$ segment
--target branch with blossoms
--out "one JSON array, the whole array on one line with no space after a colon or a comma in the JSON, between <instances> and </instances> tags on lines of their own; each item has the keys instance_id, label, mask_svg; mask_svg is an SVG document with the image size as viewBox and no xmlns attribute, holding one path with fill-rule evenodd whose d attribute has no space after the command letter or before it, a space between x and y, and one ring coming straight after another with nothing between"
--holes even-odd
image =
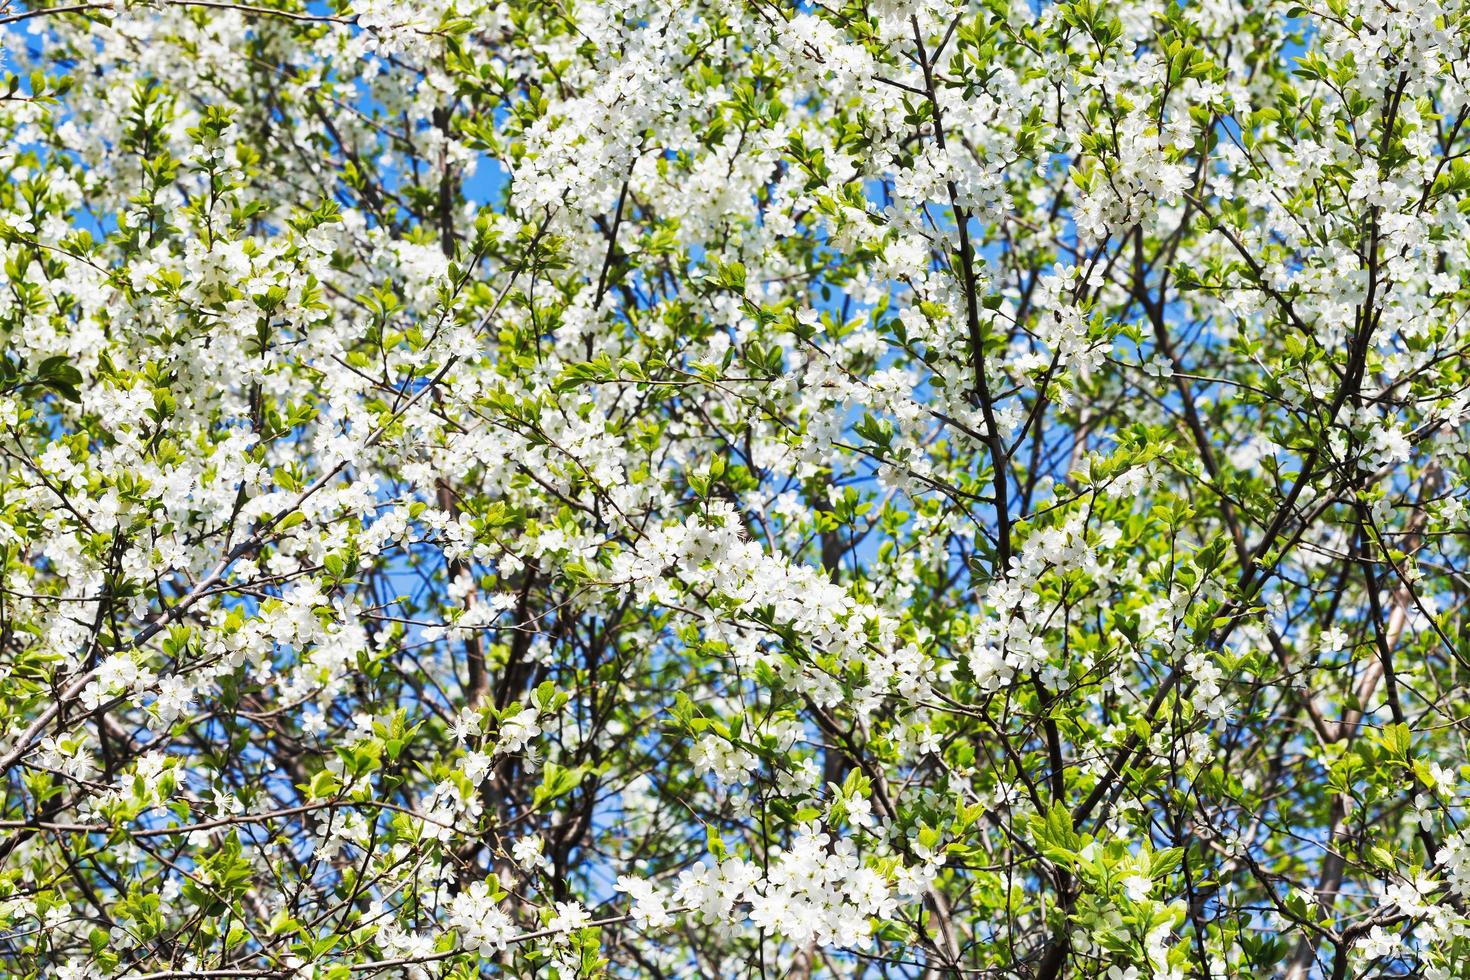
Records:
<instances>
[{"instance_id":1,"label":"branch with blossoms","mask_svg":"<svg viewBox=\"0 0 1470 980\"><path fill-rule=\"evenodd\" d=\"M1324 978L1462 975L1470 958L1464 813L1470 463L1469 33L1463 3L1216 4L890 0L837 4L208 1L9 4L0 14L0 972L18 977L727 977Z\"/></svg>"}]
</instances>

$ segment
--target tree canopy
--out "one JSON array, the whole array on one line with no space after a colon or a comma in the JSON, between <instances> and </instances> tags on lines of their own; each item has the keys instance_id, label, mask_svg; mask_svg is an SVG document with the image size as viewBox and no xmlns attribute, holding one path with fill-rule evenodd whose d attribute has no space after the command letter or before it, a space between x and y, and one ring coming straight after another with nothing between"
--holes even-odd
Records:
<instances>
[{"instance_id":1,"label":"tree canopy","mask_svg":"<svg viewBox=\"0 0 1470 980\"><path fill-rule=\"evenodd\" d=\"M1470 628L1470 358L1470 15L1465 0L801 0L56 0L4 0L0 31L0 974L20 978L962 978L1165 980L1470 976Z\"/></svg>"}]
</instances>

